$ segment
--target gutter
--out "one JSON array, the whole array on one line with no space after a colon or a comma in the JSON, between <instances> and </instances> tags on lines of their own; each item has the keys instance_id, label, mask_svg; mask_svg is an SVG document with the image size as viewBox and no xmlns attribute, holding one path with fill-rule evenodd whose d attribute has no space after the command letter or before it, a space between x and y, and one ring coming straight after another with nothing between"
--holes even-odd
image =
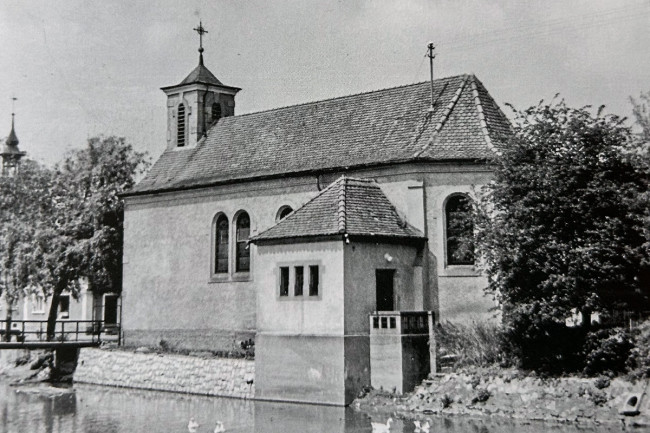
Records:
<instances>
[{"instance_id":1,"label":"gutter","mask_svg":"<svg viewBox=\"0 0 650 433\"><path fill-rule=\"evenodd\" d=\"M422 162L437 163L438 165L451 163L488 164L491 159L487 158L463 159L434 160L427 158L421 158L417 159L410 158L386 161L379 163L371 163L348 166L342 166L323 169L315 169L285 173L280 173L216 181L192 185L183 185L140 191L124 192L117 195L121 198L136 196L151 195L172 192L176 192L206 188L218 186L274 179L278 179L290 177L311 176L367 168L376 168L388 166Z\"/></svg>"}]
</instances>

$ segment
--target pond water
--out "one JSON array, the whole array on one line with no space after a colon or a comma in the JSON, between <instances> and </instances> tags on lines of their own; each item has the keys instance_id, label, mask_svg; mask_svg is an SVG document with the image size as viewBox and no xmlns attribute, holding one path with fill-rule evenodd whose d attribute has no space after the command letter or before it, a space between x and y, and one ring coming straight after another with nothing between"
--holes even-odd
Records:
<instances>
[{"instance_id":1,"label":"pond water","mask_svg":"<svg viewBox=\"0 0 650 433\"><path fill-rule=\"evenodd\" d=\"M145 432L166 433L179 433L188 432L188 421L192 416L199 424L197 433L212 433L217 421L223 422L227 432L334 433L372 433L371 419L368 415L349 409L310 405L284 404L198 396L82 385L76 385L72 388L59 390L42 386L25 386L13 387L0 381L0 433L141 433ZM602 432L621 431L615 428L576 428L565 425L553 425L533 423L517 423L506 420L490 420L465 419L459 417L444 419L430 417L431 432L458 433L462 432L485 433ZM397 420L391 426L390 432L401 433L414 432L414 422ZM375 416L374 421L386 422L385 416Z\"/></svg>"}]
</instances>

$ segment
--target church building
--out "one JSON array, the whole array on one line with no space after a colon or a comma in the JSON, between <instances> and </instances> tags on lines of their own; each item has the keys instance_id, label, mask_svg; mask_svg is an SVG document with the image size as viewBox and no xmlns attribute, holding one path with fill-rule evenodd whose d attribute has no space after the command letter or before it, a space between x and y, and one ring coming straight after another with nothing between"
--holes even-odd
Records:
<instances>
[{"instance_id":1,"label":"church building","mask_svg":"<svg viewBox=\"0 0 650 433\"><path fill-rule=\"evenodd\" d=\"M483 292L487 280L475 269L473 252L459 243L462 232L473 228L464 221L476 189L491 179L490 161L511 130L508 121L477 76L468 74L242 115L235 114L237 87L223 84L204 64L202 46L197 67L178 84L161 88L167 96L167 140L165 150L143 179L125 196L123 307L124 342L129 345L157 346L162 340L173 347L191 350L226 350L240 340L254 339L256 347L256 394L261 398L347 405L362 386L370 384L368 336L373 312L430 312L436 321L470 322L491 319L494 301Z\"/></svg>"}]
</instances>

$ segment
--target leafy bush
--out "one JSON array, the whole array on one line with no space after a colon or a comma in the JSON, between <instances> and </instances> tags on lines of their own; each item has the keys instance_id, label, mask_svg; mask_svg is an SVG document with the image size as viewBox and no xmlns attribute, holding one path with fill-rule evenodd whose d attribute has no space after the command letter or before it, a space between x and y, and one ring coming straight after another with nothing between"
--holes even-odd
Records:
<instances>
[{"instance_id":1,"label":"leafy bush","mask_svg":"<svg viewBox=\"0 0 650 433\"><path fill-rule=\"evenodd\" d=\"M627 361L627 366L631 377L639 379L646 378L650 378L650 319L641 324L634 335L633 342L635 347L630 351L630 355Z\"/></svg>"},{"instance_id":2,"label":"leafy bush","mask_svg":"<svg viewBox=\"0 0 650 433\"><path fill-rule=\"evenodd\" d=\"M495 325L487 323L474 323L467 325L453 324L449 322L438 324L435 331L438 358L446 358L452 360L453 367L476 366L486 366L495 364L510 365L501 350L502 336L501 328Z\"/></svg>"},{"instance_id":3,"label":"leafy bush","mask_svg":"<svg viewBox=\"0 0 650 433\"><path fill-rule=\"evenodd\" d=\"M441 405L443 409L450 407L453 403L454 401L452 397L447 394L443 394L440 399Z\"/></svg>"},{"instance_id":4,"label":"leafy bush","mask_svg":"<svg viewBox=\"0 0 650 433\"><path fill-rule=\"evenodd\" d=\"M606 388L610 386L610 380L608 377L602 376L600 377L599 377L595 380L594 385L597 389L601 390Z\"/></svg>"},{"instance_id":5,"label":"leafy bush","mask_svg":"<svg viewBox=\"0 0 650 433\"><path fill-rule=\"evenodd\" d=\"M502 148L499 158L495 159L493 180L484 186L474 210L476 242L481 266L488 278L488 292L496 296L502 308L507 335L507 346L524 366L551 372L558 370L581 371L586 359L590 373L620 368L620 358L625 353L627 344L607 335L586 336L591 323L585 322L577 329L566 328L565 322L573 310L581 312L588 320L591 312L612 308L617 310L650 309L650 286L643 284L641 278L650 261L647 234L648 171L640 170L621 149L629 145L631 151L643 152L619 117L603 114L601 109L594 113L586 107L574 110L561 101L543 103L513 114L513 136ZM601 344L593 340L600 337L606 339ZM588 350L582 345L589 340Z\"/></svg>"},{"instance_id":6,"label":"leafy bush","mask_svg":"<svg viewBox=\"0 0 650 433\"><path fill-rule=\"evenodd\" d=\"M587 335L584 347L585 352L583 373L589 376L605 373L619 373L625 371L627 361L634 346L630 333L624 329L620 328L612 328L598 330Z\"/></svg>"},{"instance_id":7,"label":"leafy bush","mask_svg":"<svg viewBox=\"0 0 650 433\"><path fill-rule=\"evenodd\" d=\"M476 402L482 403L486 401L491 397L491 393L486 389L480 387L477 391L476 395L471 400L472 404L478 403Z\"/></svg>"},{"instance_id":8,"label":"leafy bush","mask_svg":"<svg viewBox=\"0 0 650 433\"><path fill-rule=\"evenodd\" d=\"M165 339L161 339L159 343L159 345L160 349L164 352L169 352L171 349L170 345Z\"/></svg>"},{"instance_id":9,"label":"leafy bush","mask_svg":"<svg viewBox=\"0 0 650 433\"><path fill-rule=\"evenodd\" d=\"M567 327L565 323L557 321L545 313L545 307L540 305L521 305L509 311L503 337L504 342L503 349L510 359L516 359L519 367L532 370L546 374L557 374L578 371L582 368L582 350L585 332L580 328Z\"/></svg>"},{"instance_id":10,"label":"leafy bush","mask_svg":"<svg viewBox=\"0 0 650 433\"><path fill-rule=\"evenodd\" d=\"M598 390L598 391L592 393L590 397L590 399L595 405L600 406L604 405L608 400L606 393L603 391Z\"/></svg>"}]
</instances>

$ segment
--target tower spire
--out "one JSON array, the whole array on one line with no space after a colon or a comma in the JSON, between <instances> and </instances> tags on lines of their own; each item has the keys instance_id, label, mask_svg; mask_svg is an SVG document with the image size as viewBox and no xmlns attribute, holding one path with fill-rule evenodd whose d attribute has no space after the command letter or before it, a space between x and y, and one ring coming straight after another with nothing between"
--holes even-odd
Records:
<instances>
[{"instance_id":1,"label":"tower spire","mask_svg":"<svg viewBox=\"0 0 650 433\"><path fill-rule=\"evenodd\" d=\"M11 99L12 101L12 111L11 130L9 135L6 140L7 145L12 146L16 146L20 143L15 132L14 126L15 110L15 101L18 99L14 96L13 95Z\"/></svg>"},{"instance_id":2,"label":"tower spire","mask_svg":"<svg viewBox=\"0 0 650 433\"><path fill-rule=\"evenodd\" d=\"M19 150L18 146L19 142L15 132L14 122L15 116L15 105L16 97L12 97L12 121L11 130L0 153L0 157L2 158L2 176L15 174L20 163L20 159L27 153Z\"/></svg>"},{"instance_id":3,"label":"tower spire","mask_svg":"<svg viewBox=\"0 0 650 433\"><path fill-rule=\"evenodd\" d=\"M200 55L199 58L199 64L203 66L203 52L204 50L202 44L202 40L203 34L208 33L208 32L202 25L202 24L201 20L198 27L193 29L195 31L199 34L200 42L200 46L198 50Z\"/></svg>"}]
</instances>

